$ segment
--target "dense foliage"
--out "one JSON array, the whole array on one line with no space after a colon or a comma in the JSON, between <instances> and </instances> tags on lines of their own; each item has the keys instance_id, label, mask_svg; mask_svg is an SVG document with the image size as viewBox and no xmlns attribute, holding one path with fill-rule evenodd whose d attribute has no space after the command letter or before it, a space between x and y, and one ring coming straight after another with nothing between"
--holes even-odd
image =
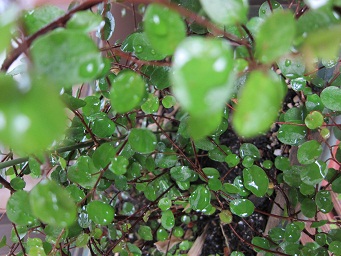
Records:
<instances>
[{"instance_id":1,"label":"dense foliage","mask_svg":"<svg viewBox=\"0 0 341 256\"><path fill-rule=\"evenodd\" d=\"M196 231L199 216L215 216L248 246L267 255L341 255L341 233L338 221L324 217L334 211L332 198L341 192L341 149L330 137L341 139L341 125L338 116L341 111L340 65L339 56L341 37L340 0L291 0L282 5L274 0L265 1L260 7L258 16L249 18L249 2L245 0L201 0L145 1L137 0L117 1L139 5L136 15L143 15L143 20L136 30L121 42L109 41L115 29L115 17L110 13L111 1L88 0L81 3L73 2L67 12L53 6L42 6L32 10L23 11L13 4L0 17L0 52L7 51L0 76L0 142L10 148L2 154L0 184L12 193L7 205L7 216L13 224L12 236L1 238L0 247L8 246L10 253L18 255L68 255L73 247L87 247L93 255L112 255L115 251L123 255L160 254L181 255L189 252L198 235ZM261 213L280 220L265 233L260 232L249 240L244 240L235 230L235 219L246 222L245 218L261 212L255 205L256 198L269 198L282 210L280 214ZM271 134L287 151L269 157L262 154L262 149L252 144L250 138ZM223 137L231 126L238 135L240 148L222 142ZM31 190L27 192L25 179L27 175L42 180ZM297 102L289 107L283 103L287 94L296 96ZM281 195L285 200L280 206L274 195ZM300 240L304 234L312 239L305 244ZM215 164L204 165L202 159L206 159ZM231 255L244 255L242 251L234 251ZM12 64L17 59L21 61L12 69Z\"/></svg>"}]
</instances>

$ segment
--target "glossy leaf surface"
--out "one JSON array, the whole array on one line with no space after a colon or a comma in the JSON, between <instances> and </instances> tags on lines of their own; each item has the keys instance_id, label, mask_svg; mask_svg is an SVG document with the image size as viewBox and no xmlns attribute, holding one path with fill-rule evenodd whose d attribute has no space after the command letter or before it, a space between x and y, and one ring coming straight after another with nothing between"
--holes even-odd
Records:
<instances>
[{"instance_id":1,"label":"glossy leaf surface","mask_svg":"<svg viewBox=\"0 0 341 256\"><path fill-rule=\"evenodd\" d=\"M87 212L89 216L89 220L90 218L94 223L102 225L107 225L111 223L113 221L114 217L114 209L108 204L101 201L91 201L87 206Z\"/></svg>"},{"instance_id":2,"label":"glossy leaf surface","mask_svg":"<svg viewBox=\"0 0 341 256\"><path fill-rule=\"evenodd\" d=\"M134 150L140 153L145 154L150 153L154 151L156 147L156 142L157 142L155 134L154 134L150 131L151 130L134 128L131 131L128 138L128 141L133 150Z\"/></svg>"},{"instance_id":3,"label":"glossy leaf surface","mask_svg":"<svg viewBox=\"0 0 341 256\"><path fill-rule=\"evenodd\" d=\"M198 186L194 192L192 192L189 198L189 203L193 210L203 211L207 206L208 207L210 203L211 197L210 191L204 186Z\"/></svg>"},{"instance_id":4,"label":"glossy leaf surface","mask_svg":"<svg viewBox=\"0 0 341 256\"><path fill-rule=\"evenodd\" d=\"M268 189L269 184L269 180L266 174L263 169L255 165L254 165L249 168L244 168L243 173L244 186L249 190L255 195L258 197L261 197L265 195Z\"/></svg>"},{"instance_id":5,"label":"glossy leaf surface","mask_svg":"<svg viewBox=\"0 0 341 256\"><path fill-rule=\"evenodd\" d=\"M255 207L253 203L250 200L246 199L235 199L230 202L230 209L232 213L237 215L241 217L247 217L251 215L254 211Z\"/></svg>"},{"instance_id":6,"label":"glossy leaf surface","mask_svg":"<svg viewBox=\"0 0 341 256\"><path fill-rule=\"evenodd\" d=\"M321 144L319 143L315 140L311 140L304 143L300 146L297 153L297 157L298 161L302 164L311 164L315 162L321 154L323 149L322 148Z\"/></svg>"},{"instance_id":7,"label":"glossy leaf surface","mask_svg":"<svg viewBox=\"0 0 341 256\"><path fill-rule=\"evenodd\" d=\"M9 199L6 206L6 213L9 220L16 224L21 225L31 225L36 219L33 215L31 209L28 192L24 191L18 191L14 193L13 193Z\"/></svg>"},{"instance_id":8,"label":"glossy leaf surface","mask_svg":"<svg viewBox=\"0 0 341 256\"><path fill-rule=\"evenodd\" d=\"M341 89L335 86L329 86L322 91L320 96L323 104L328 108L334 111L341 111Z\"/></svg>"}]
</instances>

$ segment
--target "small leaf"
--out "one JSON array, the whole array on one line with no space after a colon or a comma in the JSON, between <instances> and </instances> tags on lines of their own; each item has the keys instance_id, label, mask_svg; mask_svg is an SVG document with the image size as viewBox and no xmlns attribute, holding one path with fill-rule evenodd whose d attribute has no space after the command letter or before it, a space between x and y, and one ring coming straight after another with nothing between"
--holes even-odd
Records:
<instances>
[{"instance_id":1,"label":"small leaf","mask_svg":"<svg viewBox=\"0 0 341 256\"><path fill-rule=\"evenodd\" d=\"M89 120L91 120L91 128L93 133L97 136L101 138L104 138L109 137L113 135L116 129L116 125L115 124L106 114L102 113L97 113L90 116L89 115Z\"/></svg>"},{"instance_id":2,"label":"small leaf","mask_svg":"<svg viewBox=\"0 0 341 256\"><path fill-rule=\"evenodd\" d=\"M96 29L101 25L102 21L103 21L101 16L97 14L90 11L80 11L75 13L74 13L71 18L66 24L66 28L74 30L78 30L83 32L86 33L90 32Z\"/></svg>"},{"instance_id":3,"label":"small leaf","mask_svg":"<svg viewBox=\"0 0 341 256\"><path fill-rule=\"evenodd\" d=\"M145 226L141 225L138 230L138 234L141 238L142 239L146 241L152 241L153 239L152 231L150 227L149 226Z\"/></svg>"},{"instance_id":4,"label":"small leaf","mask_svg":"<svg viewBox=\"0 0 341 256\"><path fill-rule=\"evenodd\" d=\"M31 46L31 55L35 70L37 72L41 75L46 76L54 82L58 87L69 86L93 80L101 72L102 60L101 56L95 44L87 34L76 31L71 31L64 29L57 29L36 39Z\"/></svg>"},{"instance_id":5,"label":"small leaf","mask_svg":"<svg viewBox=\"0 0 341 256\"><path fill-rule=\"evenodd\" d=\"M195 210L201 211L203 210L210 204L211 196L210 192L205 186L199 185L191 194L189 198L189 202L192 209Z\"/></svg>"},{"instance_id":6,"label":"small leaf","mask_svg":"<svg viewBox=\"0 0 341 256\"><path fill-rule=\"evenodd\" d=\"M257 160L261 158L260 153L257 147L254 145L250 143L244 143L240 146L239 150L240 156L243 158L247 157L245 156L249 156L251 157L255 160Z\"/></svg>"},{"instance_id":7,"label":"small leaf","mask_svg":"<svg viewBox=\"0 0 341 256\"><path fill-rule=\"evenodd\" d=\"M152 44L156 51L162 54L169 55L173 54L178 44L185 38L186 34L186 27L184 22L180 15L176 12L164 6L156 4L150 4L147 9L144 16L143 26L146 34L151 44Z\"/></svg>"},{"instance_id":8,"label":"small leaf","mask_svg":"<svg viewBox=\"0 0 341 256\"><path fill-rule=\"evenodd\" d=\"M158 207L163 211L167 210L171 207L172 203L172 201L168 198L164 198L160 199L158 203Z\"/></svg>"},{"instance_id":9,"label":"small leaf","mask_svg":"<svg viewBox=\"0 0 341 256\"><path fill-rule=\"evenodd\" d=\"M133 150L134 150L140 153L145 154L151 153L155 150L157 141L155 134L149 130L145 129L143 129L133 128L130 133L128 139L128 141Z\"/></svg>"},{"instance_id":10,"label":"small leaf","mask_svg":"<svg viewBox=\"0 0 341 256\"><path fill-rule=\"evenodd\" d=\"M157 112L157 111L159 107L159 98L153 94L151 93L150 92L147 99L141 106L142 111L146 113L147 114L151 114Z\"/></svg>"},{"instance_id":11,"label":"small leaf","mask_svg":"<svg viewBox=\"0 0 341 256\"><path fill-rule=\"evenodd\" d=\"M165 108L169 108L173 107L176 103L176 101L175 97L168 95L166 96L162 99L162 104Z\"/></svg>"},{"instance_id":12,"label":"small leaf","mask_svg":"<svg viewBox=\"0 0 341 256\"><path fill-rule=\"evenodd\" d=\"M324 119L324 118L322 114L318 111L313 111L307 115L305 119L305 123L308 128L311 129L316 129L323 125ZM341 97L341 94L340 95Z\"/></svg>"},{"instance_id":13,"label":"small leaf","mask_svg":"<svg viewBox=\"0 0 341 256\"><path fill-rule=\"evenodd\" d=\"M302 126L298 125L300 124L294 125L285 124L281 126L278 132L278 137L279 141L285 144L292 145L298 145L302 143L305 138L307 131L306 127Z\"/></svg>"},{"instance_id":14,"label":"small leaf","mask_svg":"<svg viewBox=\"0 0 341 256\"><path fill-rule=\"evenodd\" d=\"M74 202L71 198L68 192L62 187L56 183L50 180L43 180L30 191L29 201L33 214L43 222L52 226L59 227L64 227L71 226L74 222L76 220L77 208Z\"/></svg>"},{"instance_id":15,"label":"small leaf","mask_svg":"<svg viewBox=\"0 0 341 256\"><path fill-rule=\"evenodd\" d=\"M30 225L35 221L35 217L33 216L29 202L29 196L27 192L22 190L16 192L12 194L7 203L6 208L6 213L9 220L14 223L20 225Z\"/></svg>"},{"instance_id":16,"label":"small leaf","mask_svg":"<svg viewBox=\"0 0 341 256\"><path fill-rule=\"evenodd\" d=\"M311 140L302 144L299 148L297 152L297 158L300 164L311 164L315 162L321 154L323 149L320 143L315 140Z\"/></svg>"},{"instance_id":17,"label":"small leaf","mask_svg":"<svg viewBox=\"0 0 341 256\"><path fill-rule=\"evenodd\" d=\"M0 248L4 247L6 244L7 239L6 236L5 237L4 235L0 241Z\"/></svg>"},{"instance_id":18,"label":"small leaf","mask_svg":"<svg viewBox=\"0 0 341 256\"><path fill-rule=\"evenodd\" d=\"M113 208L108 204L105 203L101 201L91 201L87 206L87 211L89 218L90 219L95 223L101 225L108 225L113 221L115 212Z\"/></svg>"},{"instance_id":19,"label":"small leaf","mask_svg":"<svg viewBox=\"0 0 341 256\"><path fill-rule=\"evenodd\" d=\"M308 112L314 111L314 110L322 112L324 108L324 106L321 99L320 98L317 94L311 94L313 95L308 95L305 104L306 108Z\"/></svg>"},{"instance_id":20,"label":"small leaf","mask_svg":"<svg viewBox=\"0 0 341 256\"><path fill-rule=\"evenodd\" d=\"M271 228L269 232L269 236L273 241L278 242L284 239L285 230L283 228L277 227L273 227L275 228Z\"/></svg>"},{"instance_id":21,"label":"small leaf","mask_svg":"<svg viewBox=\"0 0 341 256\"><path fill-rule=\"evenodd\" d=\"M173 228L175 224L175 220L173 212L170 210L166 210L161 213L161 224L165 229L169 230Z\"/></svg>"},{"instance_id":22,"label":"small leaf","mask_svg":"<svg viewBox=\"0 0 341 256\"><path fill-rule=\"evenodd\" d=\"M334 111L341 111L341 89L335 86L329 86L322 91L320 96L323 104L328 108Z\"/></svg>"},{"instance_id":23,"label":"small leaf","mask_svg":"<svg viewBox=\"0 0 341 256\"><path fill-rule=\"evenodd\" d=\"M63 93L61 96L62 101L63 101L70 110L75 110L79 108L83 107L87 104L86 103L84 100L77 98L73 97L69 94L67 93Z\"/></svg>"},{"instance_id":24,"label":"small leaf","mask_svg":"<svg viewBox=\"0 0 341 256\"><path fill-rule=\"evenodd\" d=\"M302 56L298 55L283 55L277 62L278 66L280 69L283 75L291 79L301 77L304 75L305 69L305 65Z\"/></svg>"},{"instance_id":25,"label":"small leaf","mask_svg":"<svg viewBox=\"0 0 341 256\"><path fill-rule=\"evenodd\" d=\"M174 179L176 181L185 182L183 181L188 181L192 176L193 171L188 167L186 166L177 166L170 169L170 173L173 180Z\"/></svg>"},{"instance_id":26,"label":"small leaf","mask_svg":"<svg viewBox=\"0 0 341 256\"><path fill-rule=\"evenodd\" d=\"M230 155L226 156L225 161L228 165L231 168L237 166L239 164L240 160L239 156L235 154L228 154Z\"/></svg>"},{"instance_id":27,"label":"small leaf","mask_svg":"<svg viewBox=\"0 0 341 256\"><path fill-rule=\"evenodd\" d=\"M269 241L265 238L261 237L254 237L251 242L252 244L257 246L261 248L259 248L253 247L256 252L260 252L263 250L259 249L262 248L266 249L270 249L270 245Z\"/></svg>"},{"instance_id":28,"label":"small leaf","mask_svg":"<svg viewBox=\"0 0 341 256\"><path fill-rule=\"evenodd\" d=\"M125 113L132 110L136 107L140 105L142 99L146 93L145 84L143 80L140 75L132 71L128 70L126 71L120 72L118 76L114 80L112 84L111 94L111 102L113 109L119 113Z\"/></svg>"},{"instance_id":29,"label":"small leaf","mask_svg":"<svg viewBox=\"0 0 341 256\"><path fill-rule=\"evenodd\" d=\"M201 3L204 10L211 19L215 22L222 25L234 25L244 23L247 21L248 10L249 8L249 4L247 0L231 0L227 1L221 0L200 0Z\"/></svg>"},{"instance_id":30,"label":"small leaf","mask_svg":"<svg viewBox=\"0 0 341 256\"><path fill-rule=\"evenodd\" d=\"M115 156L116 152L116 151L113 145L109 143L104 143L98 147L93 154L92 158L93 160L93 162L97 169L98 168L104 168L110 163L112 158Z\"/></svg>"},{"instance_id":31,"label":"small leaf","mask_svg":"<svg viewBox=\"0 0 341 256\"><path fill-rule=\"evenodd\" d=\"M254 211L255 207L253 203L250 200L246 199L235 199L230 202L230 208L232 213L237 215L240 217L247 217L251 215Z\"/></svg>"},{"instance_id":32,"label":"small leaf","mask_svg":"<svg viewBox=\"0 0 341 256\"><path fill-rule=\"evenodd\" d=\"M309 218L313 218L315 216L316 212L316 206L315 201L309 198L305 198L301 203L301 210L304 216L308 217Z\"/></svg>"},{"instance_id":33,"label":"small leaf","mask_svg":"<svg viewBox=\"0 0 341 256\"><path fill-rule=\"evenodd\" d=\"M10 182L11 187L16 190L21 190L25 188L26 184L26 183L23 179L19 177L14 177L16 178L13 178Z\"/></svg>"},{"instance_id":34,"label":"small leaf","mask_svg":"<svg viewBox=\"0 0 341 256\"><path fill-rule=\"evenodd\" d=\"M254 165L249 168L244 168L243 173L244 186L249 190L255 195L258 197L263 197L266 193L268 189L269 184L269 180L266 174L263 169L255 165Z\"/></svg>"},{"instance_id":35,"label":"small leaf","mask_svg":"<svg viewBox=\"0 0 341 256\"><path fill-rule=\"evenodd\" d=\"M302 231L299 225L296 224L298 223L291 223L287 225L285 229L285 236L284 236L286 241L289 242L296 242L300 239L301 235L301 231Z\"/></svg>"},{"instance_id":36,"label":"small leaf","mask_svg":"<svg viewBox=\"0 0 341 256\"><path fill-rule=\"evenodd\" d=\"M272 15L274 12L281 11L283 8L279 2L272 0L270 0L271 7L270 8L269 1L266 1L260 6L259 11L259 17L264 19L265 18Z\"/></svg>"},{"instance_id":37,"label":"small leaf","mask_svg":"<svg viewBox=\"0 0 341 256\"><path fill-rule=\"evenodd\" d=\"M76 246L79 247L86 247L88 242L89 242L90 238L90 235L85 233L82 233L77 237L76 242Z\"/></svg>"},{"instance_id":38,"label":"small leaf","mask_svg":"<svg viewBox=\"0 0 341 256\"><path fill-rule=\"evenodd\" d=\"M81 202L84 198L85 197L85 193L77 186L73 184L68 186L67 185L66 189L69 193L72 199L77 203Z\"/></svg>"},{"instance_id":39,"label":"small leaf","mask_svg":"<svg viewBox=\"0 0 341 256\"><path fill-rule=\"evenodd\" d=\"M332 241L329 245L328 250L329 248L329 251L333 253L335 255L341 255L341 241Z\"/></svg>"},{"instance_id":40,"label":"small leaf","mask_svg":"<svg viewBox=\"0 0 341 256\"><path fill-rule=\"evenodd\" d=\"M334 207L333 204L331 196L329 191L321 190L316 194L315 201L317 206L321 212L326 213L330 212L333 208Z\"/></svg>"},{"instance_id":41,"label":"small leaf","mask_svg":"<svg viewBox=\"0 0 341 256\"><path fill-rule=\"evenodd\" d=\"M332 188L333 192L337 193L341 193L341 177L339 177L333 181L332 184Z\"/></svg>"},{"instance_id":42,"label":"small leaf","mask_svg":"<svg viewBox=\"0 0 341 256\"><path fill-rule=\"evenodd\" d=\"M302 182L309 185L315 185L321 182L325 177L327 173L328 169L326 163L321 161L315 161L315 162L304 167L303 170L301 170L300 174Z\"/></svg>"},{"instance_id":43,"label":"small leaf","mask_svg":"<svg viewBox=\"0 0 341 256\"><path fill-rule=\"evenodd\" d=\"M36 32L43 27L48 24L55 20L61 16L64 15L64 11L56 6L48 5L44 5L30 11L28 11L24 14L23 21L25 29L27 33L27 35L30 35Z\"/></svg>"},{"instance_id":44,"label":"small leaf","mask_svg":"<svg viewBox=\"0 0 341 256\"><path fill-rule=\"evenodd\" d=\"M115 19L111 12L109 11L105 13L104 18L104 26L100 29L99 30L97 34L96 34L98 38L100 38L103 40L109 40L111 37L115 29Z\"/></svg>"},{"instance_id":45,"label":"small leaf","mask_svg":"<svg viewBox=\"0 0 341 256\"><path fill-rule=\"evenodd\" d=\"M254 137L270 129L270 127L277 117L285 92L282 82L272 73L267 74L260 71L253 71L249 76L244 87L242 88L232 121L235 129L238 134L245 137ZM262 90L262 94L258 92Z\"/></svg>"},{"instance_id":46,"label":"small leaf","mask_svg":"<svg viewBox=\"0 0 341 256\"><path fill-rule=\"evenodd\" d=\"M233 217L230 211L228 210L223 210L220 214L219 212L219 217L221 222L224 224L230 224L232 221Z\"/></svg>"},{"instance_id":47,"label":"small leaf","mask_svg":"<svg viewBox=\"0 0 341 256\"><path fill-rule=\"evenodd\" d=\"M260 25L259 31L255 40L256 45L255 52L255 57L259 60L265 63L270 63L276 60L281 56L289 51L292 45L295 34L295 21L294 16L291 12L287 11L281 11L274 13L265 20L265 22ZM269 40L269 35L271 35L271 40ZM279 25L281 29L278 29ZM282 36L285 34L285 37Z\"/></svg>"},{"instance_id":48,"label":"small leaf","mask_svg":"<svg viewBox=\"0 0 341 256\"><path fill-rule=\"evenodd\" d=\"M127 172L127 168L129 164L129 160L123 156L117 156L113 158L109 167L109 168L114 174L118 175L122 175L126 173Z\"/></svg>"}]
</instances>

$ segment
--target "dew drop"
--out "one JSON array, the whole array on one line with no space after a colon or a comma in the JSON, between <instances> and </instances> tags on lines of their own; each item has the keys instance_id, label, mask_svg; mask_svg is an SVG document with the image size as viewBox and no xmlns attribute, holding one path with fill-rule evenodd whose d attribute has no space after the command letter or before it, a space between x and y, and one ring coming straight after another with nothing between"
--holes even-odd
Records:
<instances>
[{"instance_id":1,"label":"dew drop","mask_svg":"<svg viewBox=\"0 0 341 256\"><path fill-rule=\"evenodd\" d=\"M143 51L144 50L142 45L137 45L134 47L134 51L137 53L142 53Z\"/></svg>"},{"instance_id":2,"label":"dew drop","mask_svg":"<svg viewBox=\"0 0 341 256\"><path fill-rule=\"evenodd\" d=\"M288 67L291 65L291 60L287 59L285 61L285 66Z\"/></svg>"},{"instance_id":3,"label":"dew drop","mask_svg":"<svg viewBox=\"0 0 341 256\"><path fill-rule=\"evenodd\" d=\"M79 73L80 77L85 78L91 78L95 76L97 74L98 70L98 66L96 62L94 61L87 61L89 62L84 62L79 68Z\"/></svg>"},{"instance_id":4,"label":"dew drop","mask_svg":"<svg viewBox=\"0 0 341 256\"><path fill-rule=\"evenodd\" d=\"M263 9L261 12L264 14L266 13L266 10Z\"/></svg>"}]
</instances>

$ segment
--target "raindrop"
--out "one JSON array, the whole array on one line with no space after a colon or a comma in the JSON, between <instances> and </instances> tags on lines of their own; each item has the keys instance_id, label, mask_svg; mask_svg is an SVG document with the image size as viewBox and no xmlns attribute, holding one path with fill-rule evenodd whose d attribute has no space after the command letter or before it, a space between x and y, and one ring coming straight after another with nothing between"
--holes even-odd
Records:
<instances>
[{"instance_id":1,"label":"raindrop","mask_svg":"<svg viewBox=\"0 0 341 256\"><path fill-rule=\"evenodd\" d=\"M90 78L94 77L97 73L98 71L98 67L96 62L94 61L87 61L89 62L84 62L79 68L79 75L84 78Z\"/></svg>"},{"instance_id":2,"label":"raindrop","mask_svg":"<svg viewBox=\"0 0 341 256\"><path fill-rule=\"evenodd\" d=\"M143 46L139 45L138 45L134 47L134 51L137 53L142 53L144 49L143 50Z\"/></svg>"},{"instance_id":3,"label":"raindrop","mask_svg":"<svg viewBox=\"0 0 341 256\"><path fill-rule=\"evenodd\" d=\"M291 65L291 60L287 59L285 61L285 66L288 67Z\"/></svg>"},{"instance_id":4,"label":"raindrop","mask_svg":"<svg viewBox=\"0 0 341 256\"><path fill-rule=\"evenodd\" d=\"M125 17L126 15L126 8L122 8L121 11L121 17Z\"/></svg>"}]
</instances>

